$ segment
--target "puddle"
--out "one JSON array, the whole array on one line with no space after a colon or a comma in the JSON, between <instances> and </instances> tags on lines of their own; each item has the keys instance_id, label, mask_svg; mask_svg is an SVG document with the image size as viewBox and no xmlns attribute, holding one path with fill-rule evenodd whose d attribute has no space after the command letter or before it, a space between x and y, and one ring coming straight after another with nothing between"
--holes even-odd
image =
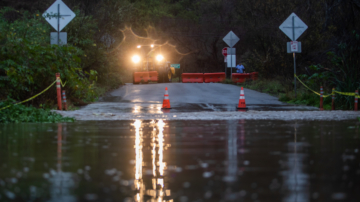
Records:
<instances>
[{"instance_id":1,"label":"puddle","mask_svg":"<svg viewBox=\"0 0 360 202\"><path fill-rule=\"evenodd\" d=\"M360 201L360 144L359 123L355 121L256 121L252 120L206 121L172 121L152 120L146 121L134 120L130 121L79 121L75 123L53 124L0 124L0 201L158 201L324 201Z\"/></svg>"}]
</instances>

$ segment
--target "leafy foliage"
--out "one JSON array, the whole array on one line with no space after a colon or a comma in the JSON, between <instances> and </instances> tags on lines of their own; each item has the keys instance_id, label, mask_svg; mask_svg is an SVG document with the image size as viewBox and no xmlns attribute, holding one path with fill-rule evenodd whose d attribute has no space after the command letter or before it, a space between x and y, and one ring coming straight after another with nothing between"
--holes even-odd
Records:
<instances>
[{"instance_id":1,"label":"leafy foliage","mask_svg":"<svg viewBox=\"0 0 360 202\"><path fill-rule=\"evenodd\" d=\"M40 109L30 106L31 107L27 107L23 105L15 105L0 111L0 123L9 123L16 122L14 123L23 122L53 122L51 123L60 122L73 122L76 120L73 118L63 117L59 114L52 112L48 109L44 109L40 108ZM11 99L8 99L8 100L4 102L0 102L0 108L15 104L15 100Z\"/></svg>"},{"instance_id":2,"label":"leafy foliage","mask_svg":"<svg viewBox=\"0 0 360 202\"><path fill-rule=\"evenodd\" d=\"M327 53L328 57L328 62L326 67L319 65L311 65L310 68L313 73L309 76L303 74L302 78L307 78L307 83L314 86L316 84L322 84L328 87L328 91L331 92L331 87L335 87L336 91L345 92L350 92L352 93L356 90L360 88L360 82L359 78L360 74L360 69L358 68L360 64L360 39L359 35L354 31L345 42L339 44L337 51L331 51ZM354 97L350 96L341 95L337 94L335 103L338 109L353 109L354 103Z\"/></svg>"},{"instance_id":3,"label":"leafy foliage","mask_svg":"<svg viewBox=\"0 0 360 202\"><path fill-rule=\"evenodd\" d=\"M0 30L2 30L0 37L0 73L6 76L7 80L0 80L0 88L6 96L22 100L29 98L44 89L55 80L55 73L60 73L63 81L67 82L66 89L69 97L75 96L79 99L93 100L99 95L94 91L97 71L91 69L89 74L82 69L83 65L82 59L86 57L85 52L89 51L89 46L94 44L90 36L84 39L79 38L71 39L83 47L78 47L70 45L64 46L50 45L49 26L45 23L43 18L39 13L31 14L27 12L20 13L21 17L13 22L7 21L4 17L5 14L11 12L20 12L10 8L5 8L0 11ZM53 93L45 93L39 100L39 101L53 97ZM87 51L82 50L85 46Z\"/></svg>"},{"instance_id":4,"label":"leafy foliage","mask_svg":"<svg viewBox=\"0 0 360 202\"><path fill-rule=\"evenodd\" d=\"M221 51L225 44L222 39L231 29L242 39L235 45L238 59L244 63L248 72L256 71L265 79L277 79L285 86L286 92L292 90L293 82L293 57L286 53L286 43L290 40L277 28L293 11L310 27L298 40L302 42L302 54L296 54L297 68L297 75L303 75L302 79L313 89L318 89L322 84L328 93L335 86L337 90L351 92L359 87L358 72L355 64L359 54L356 38L360 25L360 9L358 1L341 1L327 0L309 1L297 0L289 1L257 0L247 1L229 0L225 1L217 0L104 0L100 1L90 0L63 0L78 16L64 29L69 35L67 47L48 46L50 27L35 10L43 11L54 1L48 0L34 0L30 2L7 1L1 5L12 6L13 10L2 10L0 24L0 45L1 49L0 88L5 95L0 95L0 99L10 95L18 99L32 94L48 84L56 71L61 71L68 83L66 87L70 98L74 97L92 102L103 91L117 87L124 81L131 82L131 74L134 69L133 63L129 62L130 55L137 51L136 45L153 43L170 45L162 50L168 61L181 64L185 72L215 72L224 71L223 57ZM351 109L350 98L339 97L339 103L343 108ZM53 100L50 94L46 94L40 100ZM132 28L129 35L124 32L128 26ZM32 50L41 51L43 55L37 56ZM62 62L57 61L57 55L61 55ZM45 58L44 63L35 58ZM14 55L22 55L18 58L10 57ZM93 75L91 71L96 71L96 79ZM35 14L26 14L25 10ZM18 12L18 8L24 9ZM5 80L2 76L8 76ZM39 85L36 81L41 81Z\"/></svg>"}]
</instances>

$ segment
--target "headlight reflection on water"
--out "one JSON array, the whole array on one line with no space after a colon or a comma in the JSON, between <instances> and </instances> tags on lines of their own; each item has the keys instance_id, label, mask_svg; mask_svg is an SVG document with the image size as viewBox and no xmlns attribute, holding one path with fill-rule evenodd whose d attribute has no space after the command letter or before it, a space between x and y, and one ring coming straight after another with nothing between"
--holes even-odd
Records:
<instances>
[{"instance_id":1,"label":"headlight reflection on water","mask_svg":"<svg viewBox=\"0 0 360 202\"><path fill-rule=\"evenodd\" d=\"M141 108L140 106L135 106L133 112L134 113L139 113ZM141 120L137 120L134 122L138 121L139 121ZM141 121L140 124L141 126ZM135 124L136 123L134 123L134 124ZM139 125L139 127L140 127L140 126Z\"/></svg>"},{"instance_id":2,"label":"headlight reflection on water","mask_svg":"<svg viewBox=\"0 0 360 202\"><path fill-rule=\"evenodd\" d=\"M164 174L164 169L166 164L163 161L163 155L164 143L164 139L163 132L165 124L162 120L159 120L158 124L157 124L159 132L158 137L159 150L158 152L159 156L159 160L158 162L160 175L163 176ZM162 187L164 186L162 182Z\"/></svg>"},{"instance_id":3,"label":"headlight reflection on water","mask_svg":"<svg viewBox=\"0 0 360 202\"><path fill-rule=\"evenodd\" d=\"M139 190L135 197L136 201L144 201L142 200L144 193L144 191L145 187L143 186L142 173L143 154L142 151L142 142L143 140L141 130L140 132L141 124L142 124L140 120L136 120L134 123L135 131L135 175L135 186L137 190Z\"/></svg>"},{"instance_id":4,"label":"headlight reflection on water","mask_svg":"<svg viewBox=\"0 0 360 202\"><path fill-rule=\"evenodd\" d=\"M164 175L166 167L166 163L164 161L164 136L163 132L166 124L161 120L158 121L152 120L149 124L143 123L139 120L135 120L133 124L135 128L135 156L136 160L135 167L135 186L137 193L134 197L135 201L139 202L143 202L145 194L152 197L150 201L168 202L172 202L174 200L164 200L165 196L171 196L171 191L165 188L165 182ZM145 125L153 128L150 132L151 137L150 142L152 165L152 188L146 189L143 177L142 171L143 167L146 163L143 162L143 145L147 143L143 141L144 135L142 129ZM144 153L147 154L147 152Z\"/></svg>"}]
</instances>

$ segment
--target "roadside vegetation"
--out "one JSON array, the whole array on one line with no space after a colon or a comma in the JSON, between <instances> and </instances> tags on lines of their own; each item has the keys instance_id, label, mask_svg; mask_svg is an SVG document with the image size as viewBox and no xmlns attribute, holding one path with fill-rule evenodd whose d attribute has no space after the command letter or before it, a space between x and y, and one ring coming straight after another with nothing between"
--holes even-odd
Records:
<instances>
[{"instance_id":1,"label":"roadside vegetation","mask_svg":"<svg viewBox=\"0 0 360 202\"><path fill-rule=\"evenodd\" d=\"M360 88L360 69L358 68L360 64L360 38L359 34L354 30L347 40L339 44L337 50L327 52L327 58L323 61L324 65L320 64L307 66L307 74L297 75L309 88L317 92L320 92L320 86L323 86L324 90L324 95L331 94L333 87L336 91L353 93ZM294 82L293 78L286 78L278 76L274 78L260 78L260 80L245 84L246 87L252 89L257 90L278 96L280 101L282 101L294 104L304 104L319 107L319 96L310 91L298 81L297 84L297 97L294 96ZM354 97L336 94L335 105L335 109L350 110L354 109ZM324 109L331 109L331 96L324 98ZM253 68L251 65L250 70Z\"/></svg>"},{"instance_id":2,"label":"roadside vegetation","mask_svg":"<svg viewBox=\"0 0 360 202\"><path fill-rule=\"evenodd\" d=\"M64 88L71 108L96 101L102 94L127 82L131 82L134 65L130 59L133 54L140 54L148 49L137 49L136 45L162 44L161 48L155 50L163 53L167 61L180 64L183 72L224 72L224 62L221 50L226 45L222 39L231 30L237 34L241 40L235 46L238 60L244 64L247 72L259 72L259 83L252 83L253 87L272 93L277 90L280 100L296 103L315 105L316 97L299 86L298 97L293 98L293 56L286 53L286 42L290 41L279 29L279 25L294 11L309 27L298 40L302 42L302 53L296 54L297 74L308 86L317 91L322 84L327 93L334 87L341 92L353 92L360 87L360 71L359 67L360 53L359 35L360 31L360 5L354 1L338 1L328 0L310 1L296 0L292 1L282 0L278 1L264 0L241 1L233 0L224 1L218 0L184 0L180 1L158 0L106 0L100 1L78 0L63 0L77 15L62 31L68 34L67 46L50 45L50 32L54 31L41 15L55 0L36 0L30 1L20 0L18 1L0 1L0 102L8 102L11 98L17 102L30 98L50 85L55 79L55 73L61 73L61 79L66 84ZM56 109L55 88L51 89L25 105L37 108ZM353 109L353 97L337 95L336 103L337 109ZM271 83L276 90L270 90L265 83ZM325 98L326 109L329 98Z\"/></svg>"},{"instance_id":3,"label":"roadside vegetation","mask_svg":"<svg viewBox=\"0 0 360 202\"><path fill-rule=\"evenodd\" d=\"M293 86L284 84L278 80L264 79L260 79L260 80L248 82L240 85L246 88L269 94L275 96L279 98L279 101L285 102L290 104L301 105L305 105L310 106L319 107L320 96L316 95L305 88L299 83L297 87L297 97L295 97ZM324 99L323 106L325 110L331 110L331 96ZM332 93L324 91L325 94ZM319 89L313 89L318 92L319 92ZM341 109L339 106L337 109ZM293 82L288 81L292 84Z\"/></svg>"},{"instance_id":4,"label":"roadside vegetation","mask_svg":"<svg viewBox=\"0 0 360 202\"><path fill-rule=\"evenodd\" d=\"M0 111L0 123L8 123L31 122L48 122L52 123L59 122L74 122L75 120L76 119L65 117L63 117L59 114L52 112L48 109L40 107L41 108L37 108L30 106L19 105L15 105L13 106ZM6 106L15 104L15 100L9 99L7 101L3 102L0 103L0 108L6 107Z\"/></svg>"}]
</instances>

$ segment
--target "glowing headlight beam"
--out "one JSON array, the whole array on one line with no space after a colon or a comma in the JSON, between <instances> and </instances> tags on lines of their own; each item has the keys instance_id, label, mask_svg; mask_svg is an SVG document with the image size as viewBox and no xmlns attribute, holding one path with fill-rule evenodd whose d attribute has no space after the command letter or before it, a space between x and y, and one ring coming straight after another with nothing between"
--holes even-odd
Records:
<instances>
[{"instance_id":1,"label":"glowing headlight beam","mask_svg":"<svg viewBox=\"0 0 360 202\"><path fill-rule=\"evenodd\" d=\"M163 60L165 58L161 55L157 55L156 58L159 62Z\"/></svg>"},{"instance_id":2,"label":"glowing headlight beam","mask_svg":"<svg viewBox=\"0 0 360 202\"><path fill-rule=\"evenodd\" d=\"M138 55L134 55L132 58L132 60L134 63L138 63L140 61L140 57Z\"/></svg>"}]
</instances>

